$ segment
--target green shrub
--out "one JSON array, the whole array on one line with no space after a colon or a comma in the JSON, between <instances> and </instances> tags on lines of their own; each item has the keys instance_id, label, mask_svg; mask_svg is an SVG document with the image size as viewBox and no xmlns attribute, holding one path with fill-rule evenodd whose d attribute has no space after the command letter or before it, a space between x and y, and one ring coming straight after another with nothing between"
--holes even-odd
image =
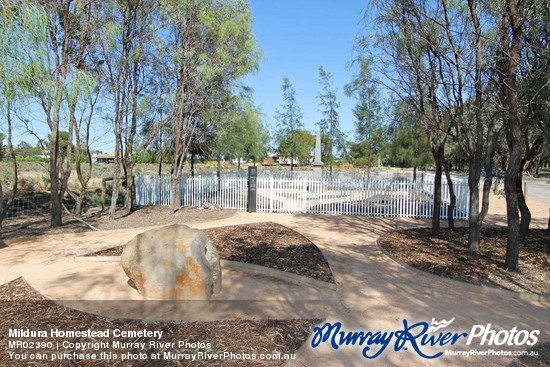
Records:
<instances>
[{"instance_id":1,"label":"green shrub","mask_svg":"<svg viewBox=\"0 0 550 367\"><path fill-rule=\"evenodd\" d=\"M29 157L17 156L16 158L17 162L49 162L49 158L45 157L27 156Z\"/></svg>"},{"instance_id":2,"label":"green shrub","mask_svg":"<svg viewBox=\"0 0 550 367\"><path fill-rule=\"evenodd\" d=\"M374 161L372 158L357 158L354 163L356 166L365 167L373 167L375 162Z\"/></svg>"}]
</instances>

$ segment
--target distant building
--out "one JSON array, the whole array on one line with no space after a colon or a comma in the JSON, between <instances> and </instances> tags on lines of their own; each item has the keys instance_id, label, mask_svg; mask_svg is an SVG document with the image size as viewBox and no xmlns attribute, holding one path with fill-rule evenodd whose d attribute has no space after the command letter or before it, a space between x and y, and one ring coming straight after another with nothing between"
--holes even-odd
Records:
<instances>
[{"instance_id":1,"label":"distant building","mask_svg":"<svg viewBox=\"0 0 550 367\"><path fill-rule=\"evenodd\" d=\"M289 166L291 165L291 159L289 158L282 157L279 155L274 155L266 157L265 157L262 162L262 166ZM310 155L308 162L308 163L312 163L314 159L314 155ZM300 162L295 158L293 163L292 164L296 167Z\"/></svg>"},{"instance_id":2,"label":"distant building","mask_svg":"<svg viewBox=\"0 0 550 367\"><path fill-rule=\"evenodd\" d=\"M95 163L114 163L115 161L115 153L108 153L104 154L92 157L92 162Z\"/></svg>"},{"instance_id":3,"label":"distant building","mask_svg":"<svg viewBox=\"0 0 550 367\"><path fill-rule=\"evenodd\" d=\"M278 165L278 156L267 156L269 157L265 157L262 162L262 166L274 166Z\"/></svg>"}]
</instances>

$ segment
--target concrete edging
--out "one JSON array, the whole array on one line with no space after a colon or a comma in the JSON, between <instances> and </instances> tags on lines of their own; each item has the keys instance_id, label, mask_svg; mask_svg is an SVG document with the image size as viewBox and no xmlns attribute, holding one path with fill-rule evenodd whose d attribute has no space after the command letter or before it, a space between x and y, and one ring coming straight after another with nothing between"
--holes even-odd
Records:
<instances>
[{"instance_id":1,"label":"concrete edging","mask_svg":"<svg viewBox=\"0 0 550 367\"><path fill-rule=\"evenodd\" d=\"M404 267L416 273L421 274L429 278L445 282L451 285L460 286L485 293L490 293L514 298L529 301L550 302L550 296L538 295L536 294L524 293L503 289L495 288L479 285L477 285L448 278L438 276L414 267L398 259L381 246L380 241L377 239L376 243L379 250L389 258Z\"/></svg>"},{"instance_id":2,"label":"concrete edging","mask_svg":"<svg viewBox=\"0 0 550 367\"><path fill-rule=\"evenodd\" d=\"M301 285L302 284L306 284L315 287L333 290L338 289L336 284L314 279L304 276L279 270L258 265L220 259L222 266L247 271L251 271L263 274L282 280ZM73 261L80 262L120 262L122 256L75 256Z\"/></svg>"},{"instance_id":3,"label":"concrete edging","mask_svg":"<svg viewBox=\"0 0 550 367\"><path fill-rule=\"evenodd\" d=\"M266 267L259 265L239 262L228 260L221 260L221 264L229 267L247 271L253 271L268 275L285 281L289 281L293 283L302 284L328 289L335 291L337 288L336 284L323 281L292 273Z\"/></svg>"},{"instance_id":4,"label":"concrete edging","mask_svg":"<svg viewBox=\"0 0 550 367\"><path fill-rule=\"evenodd\" d=\"M319 250L325 261L330 271L335 285L337 285L337 281L336 280L335 275L328 259L324 253L310 238L303 234L295 230L294 229L276 222L271 222L282 226L294 232L303 237L310 242ZM312 278L307 278L310 279ZM326 283L328 282L323 282Z\"/></svg>"}]
</instances>

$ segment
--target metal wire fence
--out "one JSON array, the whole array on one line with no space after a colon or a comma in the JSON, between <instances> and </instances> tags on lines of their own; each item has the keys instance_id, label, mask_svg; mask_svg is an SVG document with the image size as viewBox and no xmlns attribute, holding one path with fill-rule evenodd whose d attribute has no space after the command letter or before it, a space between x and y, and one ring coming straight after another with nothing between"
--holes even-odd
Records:
<instances>
[{"instance_id":1,"label":"metal wire fence","mask_svg":"<svg viewBox=\"0 0 550 367\"><path fill-rule=\"evenodd\" d=\"M49 213L49 201L50 199L49 194L43 194L27 195L15 198L11 206L9 208L5 220L7 220L24 217L34 216L38 216L43 215ZM5 201L5 205L8 203Z\"/></svg>"},{"instance_id":2,"label":"metal wire fence","mask_svg":"<svg viewBox=\"0 0 550 367\"><path fill-rule=\"evenodd\" d=\"M6 216L3 220L10 220L29 217L34 217L46 215L50 214L50 194L46 192L41 193L27 194L16 197L8 209ZM97 207L101 206L101 192L87 192L83 202L83 210L85 211L91 207ZM63 201L64 205L71 211L73 211L75 204L74 200L68 195L66 195ZM110 196L107 200L107 204L110 204ZM7 198L3 203L7 205Z\"/></svg>"}]
</instances>

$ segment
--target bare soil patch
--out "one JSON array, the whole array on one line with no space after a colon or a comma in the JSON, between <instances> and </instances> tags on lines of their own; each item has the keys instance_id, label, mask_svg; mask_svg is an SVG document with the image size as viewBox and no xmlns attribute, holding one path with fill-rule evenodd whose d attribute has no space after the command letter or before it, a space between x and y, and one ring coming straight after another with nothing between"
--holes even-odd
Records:
<instances>
[{"instance_id":1,"label":"bare soil patch","mask_svg":"<svg viewBox=\"0 0 550 367\"><path fill-rule=\"evenodd\" d=\"M459 228L454 230L442 229L440 237L433 237L429 228L420 228L389 233L379 239L381 246L398 259L413 267L441 276L474 284L542 295L550 295L550 233L545 230L534 229L530 230L528 239L521 244L519 260L520 272L509 272L504 269L504 263L506 250L507 228L483 228L479 253L467 251L468 228Z\"/></svg>"},{"instance_id":2,"label":"bare soil patch","mask_svg":"<svg viewBox=\"0 0 550 367\"><path fill-rule=\"evenodd\" d=\"M284 226L274 223L258 223L214 228L203 230L216 247L221 258L228 260L260 265L304 276L323 281L334 283L334 279L328 263L320 250L309 240L302 235ZM121 256L123 245L90 254L84 256Z\"/></svg>"},{"instance_id":3,"label":"bare soil patch","mask_svg":"<svg viewBox=\"0 0 550 367\"><path fill-rule=\"evenodd\" d=\"M173 214L169 214L169 208L161 206L139 206L131 213L121 211L117 212L113 221L109 220L107 211L102 211L98 208L93 209L83 216L84 220L100 230L124 229L183 223L193 223L217 220L227 218L235 214L236 210L228 209L205 209L194 207L185 207L181 208ZM18 218L5 221L2 231L2 238L10 238L10 243L46 234L70 233L90 231L91 229L84 224L75 220L66 214L63 218L63 226L56 228L50 228L50 219L48 214Z\"/></svg>"},{"instance_id":4,"label":"bare soil patch","mask_svg":"<svg viewBox=\"0 0 550 367\"><path fill-rule=\"evenodd\" d=\"M43 297L20 278L0 286L0 317L2 321L0 325L0 365L4 366L39 365L46 366L187 366L281 366L286 360L241 360L217 359L196 361L176 360L151 360L150 354L168 351L175 353L194 353L198 350L206 351L203 349L179 347L165 349L149 346L150 338L113 338L111 332L109 337L99 339L66 337L58 340L63 341L84 343L98 341L108 342L108 346L95 351L89 346L79 350L61 348L55 351L50 348L9 348L8 329L48 330L52 329L67 330L144 330L163 330L162 342L173 342L177 346L179 341L187 341L191 343L211 343L211 354L226 352L256 354L280 352L281 355L295 353L307 338L313 326L321 321L316 319L276 320L239 320L204 322L149 322L108 319L67 308ZM58 354L63 352L85 354L107 352L120 354L128 352L135 353L145 353L150 357L146 360L129 361L114 360L93 361L78 359L50 362L15 361L10 359L8 352ZM145 349L117 349L112 347L114 339L121 342L145 342ZM53 337L25 339L36 341L52 341Z\"/></svg>"}]
</instances>

